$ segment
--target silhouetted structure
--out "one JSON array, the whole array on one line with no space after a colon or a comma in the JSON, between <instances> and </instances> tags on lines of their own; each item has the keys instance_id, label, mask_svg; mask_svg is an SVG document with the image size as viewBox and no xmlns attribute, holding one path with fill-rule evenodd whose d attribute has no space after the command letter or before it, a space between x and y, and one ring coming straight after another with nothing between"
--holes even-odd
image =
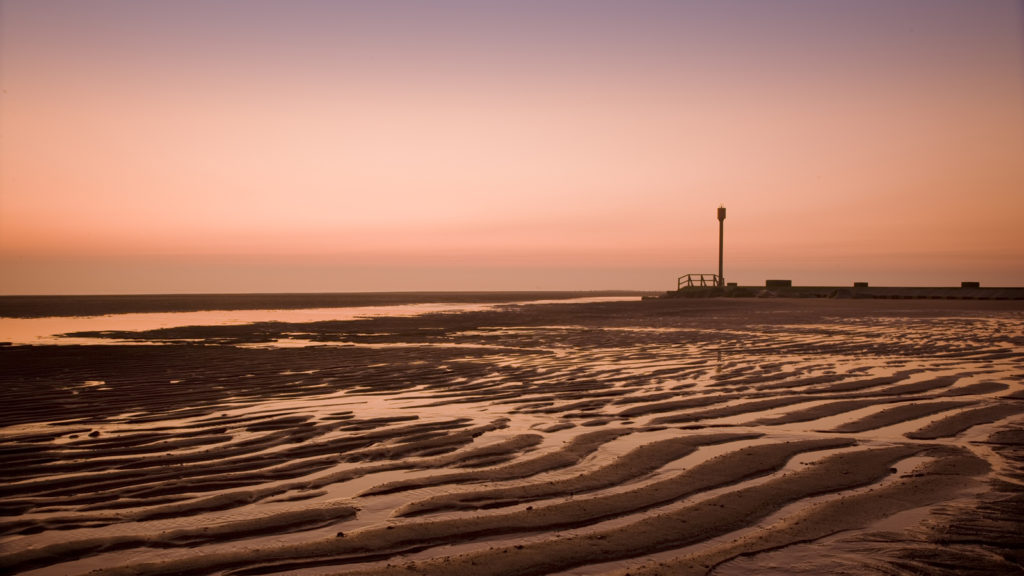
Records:
<instances>
[{"instance_id":1,"label":"silhouetted structure","mask_svg":"<svg viewBox=\"0 0 1024 576\"><path fill-rule=\"evenodd\" d=\"M723 270L723 256L724 234L724 221L726 217L726 209L723 204L717 210L717 216L719 223L719 249L718 284L720 286L725 286L725 282Z\"/></svg>"},{"instance_id":2,"label":"silhouetted structure","mask_svg":"<svg viewBox=\"0 0 1024 576\"><path fill-rule=\"evenodd\" d=\"M832 286L794 286L791 279L767 279L763 288L751 286L738 286L736 282L726 283L724 276L724 221L726 217L726 208L721 204L716 211L719 224L719 246L718 273L686 274L677 278L677 289L658 297L644 297L644 299L675 298L735 297L844 298L890 299L1024 300L1024 287L982 288L979 281L962 281L959 288L949 287L873 287L863 281L854 282L852 288Z\"/></svg>"},{"instance_id":3,"label":"silhouetted structure","mask_svg":"<svg viewBox=\"0 0 1024 576\"><path fill-rule=\"evenodd\" d=\"M726 210L723 204L717 210L717 216L719 223L719 245L718 274L703 273L699 274L687 274L677 278L677 291L687 288L713 288L719 290L726 286L723 271L724 222L726 215Z\"/></svg>"},{"instance_id":4,"label":"silhouetted structure","mask_svg":"<svg viewBox=\"0 0 1024 576\"><path fill-rule=\"evenodd\" d=\"M685 288L700 287L715 287L720 286L720 280L718 276L714 274L700 273L702 274L687 274L677 278L677 290Z\"/></svg>"}]
</instances>

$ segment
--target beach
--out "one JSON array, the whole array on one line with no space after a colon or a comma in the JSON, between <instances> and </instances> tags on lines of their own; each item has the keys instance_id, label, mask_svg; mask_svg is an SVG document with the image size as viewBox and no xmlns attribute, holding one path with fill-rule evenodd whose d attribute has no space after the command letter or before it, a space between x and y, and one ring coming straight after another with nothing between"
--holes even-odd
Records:
<instances>
[{"instance_id":1,"label":"beach","mask_svg":"<svg viewBox=\"0 0 1024 576\"><path fill-rule=\"evenodd\" d=\"M67 343L0 346L0 462L7 477L0 489L0 571L27 574L474 574L1024 574L1024 301L870 300L763 298L574 301L495 305L501 299L476 295L462 309L296 321L281 320L74 332ZM424 304L438 300L394 297L386 304ZM104 301L96 313L116 312L120 303ZM207 310L182 304L170 311Z\"/></svg>"}]
</instances>

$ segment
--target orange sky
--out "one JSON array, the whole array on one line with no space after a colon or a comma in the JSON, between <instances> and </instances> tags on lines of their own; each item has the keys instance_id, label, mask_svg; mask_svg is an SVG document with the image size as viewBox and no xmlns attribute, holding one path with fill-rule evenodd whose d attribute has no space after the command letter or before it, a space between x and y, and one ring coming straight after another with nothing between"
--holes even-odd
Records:
<instances>
[{"instance_id":1,"label":"orange sky","mask_svg":"<svg viewBox=\"0 0 1024 576\"><path fill-rule=\"evenodd\" d=\"M797 284L955 285L963 279L990 285L1024 285L1024 23L1020 2L875 1L726 3L718 2L370 2L72 2L0 0L0 267L0 293L24 293L671 288L678 274L717 270L717 205L726 204L726 277L742 284L762 284L765 278L792 278Z\"/></svg>"}]
</instances>

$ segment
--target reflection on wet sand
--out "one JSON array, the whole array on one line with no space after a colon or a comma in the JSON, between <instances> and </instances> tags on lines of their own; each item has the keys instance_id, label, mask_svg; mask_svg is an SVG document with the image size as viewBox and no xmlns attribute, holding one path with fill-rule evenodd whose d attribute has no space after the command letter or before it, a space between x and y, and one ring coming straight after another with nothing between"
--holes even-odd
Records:
<instances>
[{"instance_id":1,"label":"reflection on wet sand","mask_svg":"<svg viewBox=\"0 0 1024 576\"><path fill-rule=\"evenodd\" d=\"M950 566L1006 573L1018 570L1024 431L1024 316L1016 303L713 301L565 303L406 317L185 327L82 335L163 346L16 346L3 349L2 462L9 478L0 489L0 565L7 571L41 574L297 573L302 574L625 574L771 573L789 565L798 573L919 573Z\"/></svg>"}]
</instances>

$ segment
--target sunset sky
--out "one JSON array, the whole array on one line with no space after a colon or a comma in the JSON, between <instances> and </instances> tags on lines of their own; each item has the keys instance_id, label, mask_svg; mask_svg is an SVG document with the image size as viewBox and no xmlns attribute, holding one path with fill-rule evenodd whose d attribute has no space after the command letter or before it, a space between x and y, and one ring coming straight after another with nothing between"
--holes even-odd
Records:
<instances>
[{"instance_id":1,"label":"sunset sky","mask_svg":"<svg viewBox=\"0 0 1024 576\"><path fill-rule=\"evenodd\" d=\"M0 293L93 293L593 289L670 289L680 273L717 271L717 206L727 205L725 278L747 285L787 277L797 284L952 285L971 279L986 285L1024 285L1024 3L1019 0L684 1L520 0L510 1L0 0Z\"/></svg>"}]
</instances>

